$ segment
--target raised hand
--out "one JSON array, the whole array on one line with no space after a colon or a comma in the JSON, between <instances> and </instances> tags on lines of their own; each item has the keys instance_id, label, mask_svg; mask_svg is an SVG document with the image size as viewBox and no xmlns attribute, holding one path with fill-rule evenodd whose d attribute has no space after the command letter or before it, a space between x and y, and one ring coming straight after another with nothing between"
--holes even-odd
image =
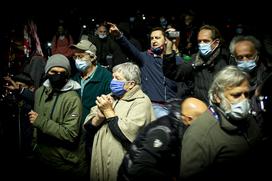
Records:
<instances>
[{"instance_id":1,"label":"raised hand","mask_svg":"<svg viewBox=\"0 0 272 181\"><path fill-rule=\"evenodd\" d=\"M106 22L108 23L106 24L110 26L109 31L110 34L115 37L119 37L123 34L121 32L116 25L110 22Z\"/></svg>"}]
</instances>

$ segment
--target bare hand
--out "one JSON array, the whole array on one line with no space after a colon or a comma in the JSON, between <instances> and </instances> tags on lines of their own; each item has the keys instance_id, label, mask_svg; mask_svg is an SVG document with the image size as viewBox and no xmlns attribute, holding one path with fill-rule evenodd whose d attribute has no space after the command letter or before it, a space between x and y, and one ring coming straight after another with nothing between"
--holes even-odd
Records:
<instances>
[{"instance_id":1,"label":"bare hand","mask_svg":"<svg viewBox=\"0 0 272 181\"><path fill-rule=\"evenodd\" d=\"M120 30L118 29L116 25L110 22L106 22L108 23L106 24L110 26L109 31L110 34L115 37L120 37L122 34Z\"/></svg>"},{"instance_id":2,"label":"bare hand","mask_svg":"<svg viewBox=\"0 0 272 181\"><path fill-rule=\"evenodd\" d=\"M180 37L177 37L173 39L170 39L166 37L167 42L165 50L165 54L170 54L173 52L171 51L179 52L178 49L179 44L180 40ZM164 32L168 33L166 32L174 32L177 30L173 28L169 28Z\"/></svg>"},{"instance_id":3,"label":"bare hand","mask_svg":"<svg viewBox=\"0 0 272 181\"><path fill-rule=\"evenodd\" d=\"M113 100L111 96L107 95L102 95L99 97L97 97L96 104L97 106L105 116L106 118L110 117L114 117L115 115L115 113L113 107Z\"/></svg>"},{"instance_id":4,"label":"bare hand","mask_svg":"<svg viewBox=\"0 0 272 181\"><path fill-rule=\"evenodd\" d=\"M35 122L38 116L38 113L33 111L32 109L28 114L31 125L32 124Z\"/></svg>"},{"instance_id":5,"label":"bare hand","mask_svg":"<svg viewBox=\"0 0 272 181\"><path fill-rule=\"evenodd\" d=\"M4 80L7 81L7 85L3 86L5 87L12 91L17 90L19 90L19 85L16 84L15 81L14 82L10 76L6 76L5 75Z\"/></svg>"},{"instance_id":6,"label":"bare hand","mask_svg":"<svg viewBox=\"0 0 272 181\"><path fill-rule=\"evenodd\" d=\"M93 121L91 121L93 126L98 126L105 120L105 116L104 115L98 107L97 112L96 116L91 120Z\"/></svg>"}]
</instances>

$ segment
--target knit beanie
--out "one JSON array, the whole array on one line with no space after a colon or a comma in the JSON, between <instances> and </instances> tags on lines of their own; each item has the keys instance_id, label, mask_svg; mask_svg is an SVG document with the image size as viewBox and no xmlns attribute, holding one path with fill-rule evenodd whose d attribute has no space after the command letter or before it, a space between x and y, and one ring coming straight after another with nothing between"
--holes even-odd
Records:
<instances>
[{"instance_id":1,"label":"knit beanie","mask_svg":"<svg viewBox=\"0 0 272 181\"><path fill-rule=\"evenodd\" d=\"M45 73L47 74L49 70L53 67L61 67L65 68L68 74L70 75L71 73L71 68L69 60L63 55L61 54L56 54L49 57L49 59L47 61L45 68Z\"/></svg>"}]
</instances>

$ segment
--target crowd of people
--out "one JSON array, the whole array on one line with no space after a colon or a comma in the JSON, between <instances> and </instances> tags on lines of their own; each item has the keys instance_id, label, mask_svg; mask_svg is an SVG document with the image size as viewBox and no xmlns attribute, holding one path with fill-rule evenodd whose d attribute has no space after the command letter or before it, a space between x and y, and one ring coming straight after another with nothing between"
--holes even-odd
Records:
<instances>
[{"instance_id":1,"label":"crowd of people","mask_svg":"<svg viewBox=\"0 0 272 181\"><path fill-rule=\"evenodd\" d=\"M182 24L164 16L159 17L153 27L145 27L150 30L146 41L138 40L133 35L134 21L118 23L103 21L90 32L82 31L78 39L73 38L62 21L57 27L57 32L52 38L52 49L44 55L36 53L34 45L31 57L23 57L25 62L20 69L3 76L1 92L1 109L7 111L0 123L0 139L3 144L2 155L9 155L9 160L1 156L7 166L6 170L10 170L14 164L19 166L15 170L30 180L38 178L42 180L54 179L104 181L127 180L177 180L251 178L269 178L269 170L263 166L271 161L269 150L271 139L269 116L272 111L271 97L272 63L268 36L265 40L244 31L237 31L227 42L224 36L226 33L215 25L196 23L196 13L189 11L182 16L183 20ZM11 55L9 61L14 61Z\"/></svg>"}]
</instances>

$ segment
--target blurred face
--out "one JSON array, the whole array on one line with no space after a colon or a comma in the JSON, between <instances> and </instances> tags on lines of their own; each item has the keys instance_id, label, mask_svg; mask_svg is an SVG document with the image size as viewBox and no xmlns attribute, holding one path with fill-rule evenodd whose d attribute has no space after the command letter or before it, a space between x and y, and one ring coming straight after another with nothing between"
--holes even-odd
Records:
<instances>
[{"instance_id":1,"label":"blurred face","mask_svg":"<svg viewBox=\"0 0 272 181\"><path fill-rule=\"evenodd\" d=\"M184 19L185 24L188 26L192 24L193 18L192 16L186 15Z\"/></svg>"},{"instance_id":2,"label":"blurred face","mask_svg":"<svg viewBox=\"0 0 272 181\"><path fill-rule=\"evenodd\" d=\"M256 60L257 56L257 52L252 42L248 41L240 41L242 42L238 42L235 47L235 55L234 55L236 60L239 61L243 61Z\"/></svg>"},{"instance_id":3,"label":"blurred face","mask_svg":"<svg viewBox=\"0 0 272 181\"><path fill-rule=\"evenodd\" d=\"M61 35L65 34L64 33L64 27L63 26L59 26L58 29L58 33Z\"/></svg>"},{"instance_id":4,"label":"blurred face","mask_svg":"<svg viewBox=\"0 0 272 181\"><path fill-rule=\"evenodd\" d=\"M151 44L151 48L155 48L163 46L166 44L166 40L164 36L162 31L158 30L154 31L153 31L150 36Z\"/></svg>"},{"instance_id":5,"label":"blurred face","mask_svg":"<svg viewBox=\"0 0 272 181\"><path fill-rule=\"evenodd\" d=\"M242 84L236 87L230 87L225 89L224 93L224 97L219 100L218 103L220 103L220 107L225 111L229 111L231 107L230 108L231 104L235 104L240 102L246 99L248 99L249 93L249 83L246 79Z\"/></svg>"},{"instance_id":6,"label":"blurred face","mask_svg":"<svg viewBox=\"0 0 272 181\"><path fill-rule=\"evenodd\" d=\"M197 39L198 39L198 44L203 43L208 43L210 44L212 49L214 49L218 46L219 42L220 41L216 41L212 39L212 31L207 29L202 29L204 30L199 31Z\"/></svg>"},{"instance_id":7,"label":"blurred face","mask_svg":"<svg viewBox=\"0 0 272 181\"><path fill-rule=\"evenodd\" d=\"M27 88L30 87L26 84L22 82L18 81L16 81L15 84L21 88Z\"/></svg>"},{"instance_id":8,"label":"blurred face","mask_svg":"<svg viewBox=\"0 0 272 181\"><path fill-rule=\"evenodd\" d=\"M52 67L48 72L49 75L61 74L65 74L66 73L66 69L62 67Z\"/></svg>"},{"instance_id":9,"label":"blurred face","mask_svg":"<svg viewBox=\"0 0 272 181\"><path fill-rule=\"evenodd\" d=\"M99 35L107 35L107 30L105 26L100 26L99 28L98 26L97 33Z\"/></svg>"}]
</instances>

